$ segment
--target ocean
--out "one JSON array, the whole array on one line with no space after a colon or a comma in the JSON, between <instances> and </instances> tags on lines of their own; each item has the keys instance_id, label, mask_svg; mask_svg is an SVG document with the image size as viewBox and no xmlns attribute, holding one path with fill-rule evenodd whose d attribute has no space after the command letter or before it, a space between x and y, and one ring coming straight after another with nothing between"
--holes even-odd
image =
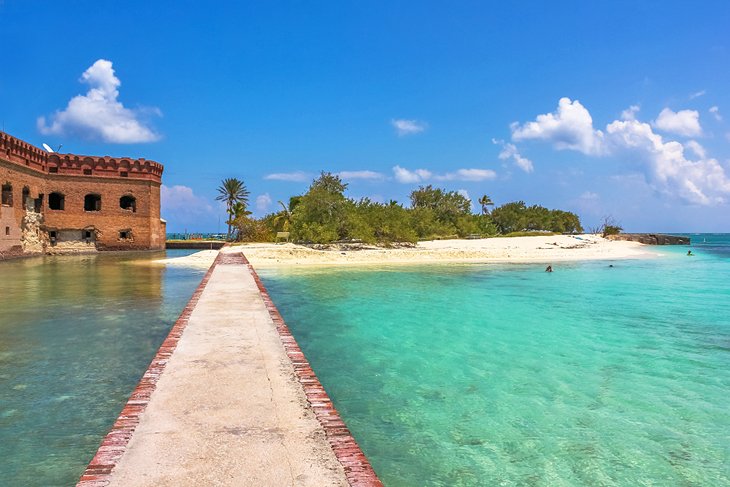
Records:
<instances>
[{"instance_id":1,"label":"ocean","mask_svg":"<svg viewBox=\"0 0 730 487\"><path fill-rule=\"evenodd\" d=\"M346 423L386 486L635 486L646 485L719 486L730 484L730 234L691 235L693 256L687 256L687 247L656 247L661 256L654 259L553 263L554 273L544 273L545 265L446 265L304 270L263 270L259 272L272 297Z\"/></svg>"},{"instance_id":2,"label":"ocean","mask_svg":"<svg viewBox=\"0 0 730 487\"><path fill-rule=\"evenodd\" d=\"M730 485L730 286L730 235L691 235L693 256L686 256L687 247L656 247L664 255L655 259L554 263L551 275L544 272L545 265L450 265L259 271L274 300L338 409L386 486L541 486ZM160 258L164 255L144 253L40 258L0 262L0 486L68 486L76 482L201 278L204 270L132 264L134 260ZM193 252L168 251L169 256Z\"/></svg>"},{"instance_id":3,"label":"ocean","mask_svg":"<svg viewBox=\"0 0 730 487\"><path fill-rule=\"evenodd\" d=\"M45 487L75 485L165 337L202 278L205 271L155 265L136 265L131 262L165 258L165 252L124 254L118 253L24 259L0 263L0 486ZM167 251L167 256L182 256L195 251Z\"/></svg>"}]
</instances>

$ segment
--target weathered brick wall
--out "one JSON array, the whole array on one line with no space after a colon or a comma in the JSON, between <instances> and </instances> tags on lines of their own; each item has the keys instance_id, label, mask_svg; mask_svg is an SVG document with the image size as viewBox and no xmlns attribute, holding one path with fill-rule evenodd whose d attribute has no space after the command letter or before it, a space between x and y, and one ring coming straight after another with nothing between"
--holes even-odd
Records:
<instances>
[{"instance_id":1,"label":"weathered brick wall","mask_svg":"<svg viewBox=\"0 0 730 487\"><path fill-rule=\"evenodd\" d=\"M24 187L28 187L30 191L30 197L36 198L43 190L45 182L42 174L29 168L16 165L3 160L3 155L0 151L0 186L10 182L12 186L12 206L0 206L0 249L6 256L22 254L21 233L21 223L25 213L22 201L22 192Z\"/></svg>"},{"instance_id":2,"label":"weathered brick wall","mask_svg":"<svg viewBox=\"0 0 730 487\"><path fill-rule=\"evenodd\" d=\"M94 228L96 241L99 249L103 250L118 249L160 249L164 243L164 236L161 240L159 218L159 185L145 181L55 176L51 175L46 183L44 202L45 227L49 230L64 230ZM101 198L101 211L84 211L84 201L86 194L98 194ZM64 210L50 210L48 203L48 195L52 192L62 193L64 197ZM121 209L120 200L124 196L135 197L136 211ZM122 240L119 235L123 231L131 231L131 239ZM153 220L157 220L157 225L153 225Z\"/></svg>"},{"instance_id":3,"label":"weathered brick wall","mask_svg":"<svg viewBox=\"0 0 730 487\"><path fill-rule=\"evenodd\" d=\"M142 159L79 156L71 154L50 154L0 131L0 185L8 183L12 185L12 204L0 206L0 257L21 253L23 233L22 224L26 211L22 195L24 186L29 189L28 197L35 199L42 195L42 230L47 240L47 250L52 252L50 232L57 232L57 251L63 250L62 240L79 231L88 230L92 232L95 247L102 250L165 249L165 226L160 219L160 192L162 165ZM101 209L97 211L85 211L84 202L87 193L101 196ZM52 192L63 195L63 209L52 210L49 206L49 196ZM135 210L123 209L119 201L125 195L135 199Z\"/></svg>"}]
</instances>

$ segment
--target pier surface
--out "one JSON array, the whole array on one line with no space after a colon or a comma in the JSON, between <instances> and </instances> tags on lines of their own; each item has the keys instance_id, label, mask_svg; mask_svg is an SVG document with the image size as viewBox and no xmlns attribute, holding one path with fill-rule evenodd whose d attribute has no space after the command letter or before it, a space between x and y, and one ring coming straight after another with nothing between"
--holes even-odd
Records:
<instances>
[{"instance_id":1,"label":"pier surface","mask_svg":"<svg viewBox=\"0 0 730 487\"><path fill-rule=\"evenodd\" d=\"M144 384L144 378L84 474L78 486L193 486L208 485L231 486L314 486L381 485L302 356L303 364L292 360L302 354L292 337L282 333L286 328L253 270L242 255L228 252L220 255L203 282L176 345L165 360L156 359L149 368L161 367L146 404L134 399ZM354 473L337 447L338 442L347 447L344 457L358 457ZM326 421L335 421L343 437L333 437ZM324 404L312 403L311 382L316 382L315 400L324 401L325 411L317 410ZM302 379L301 369L310 371L312 377Z\"/></svg>"}]
</instances>

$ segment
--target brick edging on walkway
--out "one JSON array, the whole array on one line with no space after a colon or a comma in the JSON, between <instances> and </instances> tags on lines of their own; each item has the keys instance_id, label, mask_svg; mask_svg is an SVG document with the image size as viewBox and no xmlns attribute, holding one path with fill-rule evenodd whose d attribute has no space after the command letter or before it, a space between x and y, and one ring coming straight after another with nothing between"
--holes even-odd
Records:
<instances>
[{"instance_id":1,"label":"brick edging on walkway","mask_svg":"<svg viewBox=\"0 0 730 487\"><path fill-rule=\"evenodd\" d=\"M329 443L338 461L343 465L348 482L353 487L368 487L383 486L369 462L337 411L273 302L260 278L253 267L243 253L241 253L244 262L247 266L259 289L262 298L275 325L285 351L292 363L297 378L303 388L308 401L325 432Z\"/></svg>"},{"instance_id":2,"label":"brick edging on walkway","mask_svg":"<svg viewBox=\"0 0 730 487\"><path fill-rule=\"evenodd\" d=\"M100 446L79 480L76 487L103 487L108 485L110 481L110 475L123 455L157 384L157 383L178 343L193 311L199 300L216 266L220 261L223 254L219 253L215 260L208 270L162 344L109 432L102 441Z\"/></svg>"}]
</instances>

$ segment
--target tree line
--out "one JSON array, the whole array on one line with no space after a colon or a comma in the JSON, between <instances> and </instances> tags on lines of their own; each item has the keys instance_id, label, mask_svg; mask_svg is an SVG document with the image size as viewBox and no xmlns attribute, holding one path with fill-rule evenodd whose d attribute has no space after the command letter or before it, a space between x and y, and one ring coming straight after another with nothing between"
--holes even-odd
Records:
<instances>
[{"instance_id":1,"label":"tree line","mask_svg":"<svg viewBox=\"0 0 730 487\"><path fill-rule=\"evenodd\" d=\"M410 193L410 207L406 207L394 200L382 204L367 198L356 200L345 196L348 185L337 176L323 171L303 195L291 197L287 205L279 201L280 210L255 219L247 209L249 194L242 180L226 179L218 189L218 199L226 202L229 229L227 238L244 241L274 241L278 232L289 232L291 241L303 243L329 243L341 241L359 241L373 244L414 243L419 240L443 238L487 237L527 232L582 233L583 228L577 215L563 210L553 210L537 205L527 206L524 201L511 202L497 207L486 194L478 200L480 208L478 213L473 213L471 200L458 192L446 190L429 185L420 187Z\"/></svg>"}]
</instances>

